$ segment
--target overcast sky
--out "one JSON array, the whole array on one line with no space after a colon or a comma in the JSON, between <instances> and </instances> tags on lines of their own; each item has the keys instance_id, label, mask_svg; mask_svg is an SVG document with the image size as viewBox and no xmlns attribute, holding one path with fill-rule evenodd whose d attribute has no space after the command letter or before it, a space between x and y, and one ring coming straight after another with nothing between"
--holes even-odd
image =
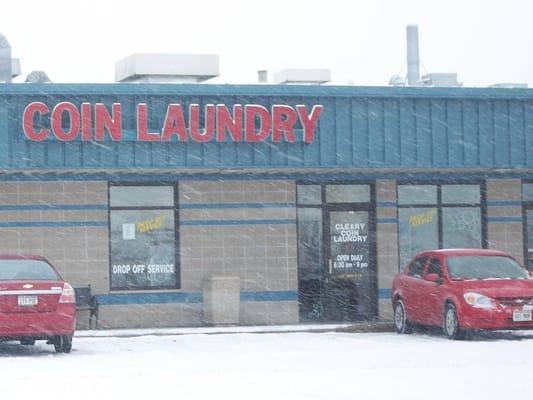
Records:
<instances>
[{"instance_id":1,"label":"overcast sky","mask_svg":"<svg viewBox=\"0 0 533 400\"><path fill-rule=\"evenodd\" d=\"M114 82L114 62L134 52L199 53L215 53L220 55L220 76L213 81L219 83L256 83L258 69L268 69L270 80L273 72L286 68L330 68L334 84L386 85L393 74L406 75L405 25L419 24L421 72L457 72L466 86L485 86L498 82L527 82L533 88L533 0L401 0L344 1L340 0L278 0L256 1L250 0L142 1L67 1L38 0L34 1L2 1L0 12L0 31L11 43L13 55L21 60L22 75L14 81L20 83L31 70L44 70L54 82Z\"/></svg>"}]
</instances>

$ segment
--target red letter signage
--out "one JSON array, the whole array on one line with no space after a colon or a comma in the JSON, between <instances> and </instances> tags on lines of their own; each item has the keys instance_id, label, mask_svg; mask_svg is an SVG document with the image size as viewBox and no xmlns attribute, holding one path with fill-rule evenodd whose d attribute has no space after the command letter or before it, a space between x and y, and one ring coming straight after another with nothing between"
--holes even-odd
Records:
<instances>
[{"instance_id":1,"label":"red letter signage","mask_svg":"<svg viewBox=\"0 0 533 400\"><path fill-rule=\"evenodd\" d=\"M175 135L178 142L192 141L198 143L218 142L253 143L270 142L276 144L280 143L313 142L318 125L318 120L323 109L323 105L313 105L310 113L305 105L292 106L284 104L275 104L269 109L259 104L234 104L231 108L224 104L190 104L186 107L177 103L167 104L166 114L157 113L151 114L148 104L140 103L136 105L134 116L127 115L135 121L137 134L134 139L128 134L124 140L122 103L114 103L110 106L103 103L93 103L83 102L78 105L68 102L61 102L52 107L42 102L32 102L25 108L22 118L23 133L28 140L39 142L51 137L64 142L79 140L85 142L94 141L103 142L110 139L115 142L126 140L135 140L139 142L171 142ZM50 120L47 126L47 118L42 118L50 113ZM126 126L131 126L133 121L126 121Z\"/></svg>"},{"instance_id":2,"label":"red letter signage","mask_svg":"<svg viewBox=\"0 0 533 400\"><path fill-rule=\"evenodd\" d=\"M28 105L25 109L23 115L23 131L27 138L33 141L42 141L46 139L50 133L48 129L42 128L38 131L35 131L34 126L34 117L36 113L40 114L42 119L42 115L47 114L49 110L45 103L39 102L33 102Z\"/></svg>"}]
</instances>

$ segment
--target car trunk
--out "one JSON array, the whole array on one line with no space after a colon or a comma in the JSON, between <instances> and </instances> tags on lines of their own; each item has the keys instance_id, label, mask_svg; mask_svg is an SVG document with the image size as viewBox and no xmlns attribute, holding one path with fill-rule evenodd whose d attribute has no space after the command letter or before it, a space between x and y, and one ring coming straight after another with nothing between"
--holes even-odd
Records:
<instances>
[{"instance_id":1,"label":"car trunk","mask_svg":"<svg viewBox=\"0 0 533 400\"><path fill-rule=\"evenodd\" d=\"M51 312L56 310L61 296L63 285L62 281L0 281L0 313L32 313Z\"/></svg>"}]
</instances>

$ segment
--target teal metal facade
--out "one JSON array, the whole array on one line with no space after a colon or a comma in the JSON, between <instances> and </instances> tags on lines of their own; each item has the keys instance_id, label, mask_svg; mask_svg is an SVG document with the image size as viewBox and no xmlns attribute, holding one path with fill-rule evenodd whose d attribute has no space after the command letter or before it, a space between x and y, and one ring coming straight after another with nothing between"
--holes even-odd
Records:
<instances>
[{"instance_id":1,"label":"teal metal facade","mask_svg":"<svg viewBox=\"0 0 533 400\"><path fill-rule=\"evenodd\" d=\"M287 170L316 168L415 169L504 169L533 167L533 89L418 88L327 86L230 85L148 85L126 84L5 84L0 86L0 168L6 171L67 170L161 169L183 168L192 170L213 169L272 169ZM202 144L193 142L135 143L135 107L136 103L147 103L150 110L149 128L161 130L168 103L191 104L225 104L230 107L235 104L259 104L269 108L275 104L308 105L320 104L324 106L313 143L255 143L211 142ZM51 106L64 100L79 106L83 102L111 104L118 101L123 106L123 130L128 133L122 142L116 144L110 140L100 143L76 141L66 143L51 139L41 142L30 142L22 132L22 116L24 108L33 101L41 101Z\"/></svg>"}]
</instances>

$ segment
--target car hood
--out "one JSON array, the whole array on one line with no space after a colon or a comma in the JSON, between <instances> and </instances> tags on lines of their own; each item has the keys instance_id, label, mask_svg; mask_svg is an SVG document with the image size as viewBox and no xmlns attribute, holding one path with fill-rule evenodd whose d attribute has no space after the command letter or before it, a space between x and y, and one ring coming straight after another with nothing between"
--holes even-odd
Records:
<instances>
[{"instance_id":1,"label":"car hood","mask_svg":"<svg viewBox=\"0 0 533 400\"><path fill-rule=\"evenodd\" d=\"M478 280L456 281L454 283L457 287L466 291L470 291L482 294L492 298L505 298L528 297L533 297L533 279L488 279L486 280Z\"/></svg>"}]
</instances>

